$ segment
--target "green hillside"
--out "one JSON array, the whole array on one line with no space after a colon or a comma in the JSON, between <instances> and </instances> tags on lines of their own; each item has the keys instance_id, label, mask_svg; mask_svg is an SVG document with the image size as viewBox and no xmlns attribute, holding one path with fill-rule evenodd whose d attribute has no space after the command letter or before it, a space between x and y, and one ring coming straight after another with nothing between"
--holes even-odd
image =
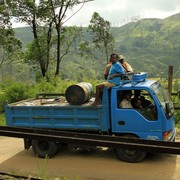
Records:
<instances>
[{"instance_id":1,"label":"green hillside","mask_svg":"<svg viewBox=\"0 0 180 180\"><path fill-rule=\"evenodd\" d=\"M165 71L169 65L174 66L174 72L175 76L180 76L180 64L179 62L180 54L179 50L180 46L180 13L170 17L162 20L160 19L143 19L137 22L132 22L120 28L112 29L114 35L115 34L118 50L119 51L126 56L128 60L133 66L137 70L144 69L144 71L148 71L149 73L156 74L156 76L161 75L165 76L167 71Z\"/></svg>"},{"instance_id":2,"label":"green hillside","mask_svg":"<svg viewBox=\"0 0 180 180\"><path fill-rule=\"evenodd\" d=\"M20 28L16 28L14 29L17 37L22 41L24 48L28 42L32 41L33 37L32 30L32 28L28 27L22 27Z\"/></svg>"},{"instance_id":3,"label":"green hillside","mask_svg":"<svg viewBox=\"0 0 180 180\"><path fill-rule=\"evenodd\" d=\"M131 22L121 27L112 27L111 29L116 41L117 51L118 54L123 54L128 62L131 64L135 72L140 72L145 71L149 73L150 77L167 77L168 67L170 65L174 66L174 77L180 78L180 62L179 64L180 56L180 13L164 19L142 19L136 22ZM23 41L24 46L33 39L32 34L31 28L25 27L23 28L16 28L15 30L17 37ZM83 64L89 64L88 65L88 69L96 69L96 72L102 73L104 68L105 62L101 62L96 68L96 64L91 62L87 63L87 59L83 62L84 61L79 61L75 58L75 61L71 62L73 68L75 62L77 67ZM90 37L87 33L84 37ZM84 31L88 30L84 27ZM65 61L69 64L69 60ZM64 73L66 72L66 68L62 67L65 69ZM75 56L73 54L73 59ZM66 63L63 65L66 66Z\"/></svg>"}]
</instances>

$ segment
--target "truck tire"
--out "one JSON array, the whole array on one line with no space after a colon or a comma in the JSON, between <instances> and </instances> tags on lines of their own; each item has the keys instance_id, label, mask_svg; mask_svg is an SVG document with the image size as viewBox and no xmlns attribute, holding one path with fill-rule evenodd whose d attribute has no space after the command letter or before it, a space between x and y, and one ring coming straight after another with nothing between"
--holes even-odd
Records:
<instances>
[{"instance_id":1,"label":"truck tire","mask_svg":"<svg viewBox=\"0 0 180 180\"><path fill-rule=\"evenodd\" d=\"M58 151L58 147L57 143L53 142L54 141L38 140L32 140L32 147L34 154L38 156L40 158L46 158L46 157L50 158L54 156L57 152Z\"/></svg>"},{"instance_id":2,"label":"truck tire","mask_svg":"<svg viewBox=\"0 0 180 180\"><path fill-rule=\"evenodd\" d=\"M118 159L119 159L126 162L136 163L141 161L146 157L147 153L148 152L136 150L130 149L124 149L116 148L115 147L114 152ZM136 136L130 135L126 136L123 137L129 137L133 138Z\"/></svg>"}]
</instances>

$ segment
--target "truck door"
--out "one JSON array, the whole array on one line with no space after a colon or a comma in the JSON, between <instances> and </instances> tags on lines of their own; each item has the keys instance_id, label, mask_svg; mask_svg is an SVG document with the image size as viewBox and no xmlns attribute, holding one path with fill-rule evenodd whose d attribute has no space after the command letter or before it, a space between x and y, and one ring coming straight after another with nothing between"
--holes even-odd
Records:
<instances>
[{"instance_id":1,"label":"truck door","mask_svg":"<svg viewBox=\"0 0 180 180\"><path fill-rule=\"evenodd\" d=\"M121 91L117 90L112 96L114 100L111 100L111 108L111 118L112 132L117 133L125 133L136 134L138 137L150 139L161 139L162 137L162 125L160 121L158 121L158 116L157 109L155 103L155 102L148 92L148 91L144 90L140 90L136 89L137 90L130 90L131 94L131 96L129 101L129 103L127 99L124 101L126 94L128 90L123 90ZM116 98L117 102L115 104L114 101ZM124 104L124 107L121 105Z\"/></svg>"}]
</instances>

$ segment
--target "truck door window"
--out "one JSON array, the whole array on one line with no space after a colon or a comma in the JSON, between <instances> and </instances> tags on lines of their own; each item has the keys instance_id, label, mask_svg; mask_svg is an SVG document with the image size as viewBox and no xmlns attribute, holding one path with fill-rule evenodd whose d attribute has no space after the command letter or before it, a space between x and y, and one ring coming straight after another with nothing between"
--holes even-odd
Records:
<instances>
[{"instance_id":1,"label":"truck door window","mask_svg":"<svg viewBox=\"0 0 180 180\"><path fill-rule=\"evenodd\" d=\"M134 92L133 96L131 100L131 105L132 103L133 108L140 112L146 119L151 120L156 120L157 118L157 112L154 100L153 99L149 93L148 91L144 90L134 90Z\"/></svg>"},{"instance_id":2,"label":"truck door window","mask_svg":"<svg viewBox=\"0 0 180 180\"><path fill-rule=\"evenodd\" d=\"M117 91L117 105L119 109L134 109L136 110L143 116L147 119L150 120L157 120L157 111L156 107L155 102L147 90L124 90L120 91ZM128 94L130 95L127 95Z\"/></svg>"}]
</instances>

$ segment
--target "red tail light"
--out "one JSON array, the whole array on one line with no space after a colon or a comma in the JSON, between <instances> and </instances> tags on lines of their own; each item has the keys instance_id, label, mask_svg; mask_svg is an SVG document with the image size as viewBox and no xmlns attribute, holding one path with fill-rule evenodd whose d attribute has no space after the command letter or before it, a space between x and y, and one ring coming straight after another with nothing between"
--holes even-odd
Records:
<instances>
[{"instance_id":1,"label":"red tail light","mask_svg":"<svg viewBox=\"0 0 180 180\"><path fill-rule=\"evenodd\" d=\"M163 132L163 140L168 141L171 137L173 132L171 131L173 130L171 130L167 132Z\"/></svg>"}]
</instances>

